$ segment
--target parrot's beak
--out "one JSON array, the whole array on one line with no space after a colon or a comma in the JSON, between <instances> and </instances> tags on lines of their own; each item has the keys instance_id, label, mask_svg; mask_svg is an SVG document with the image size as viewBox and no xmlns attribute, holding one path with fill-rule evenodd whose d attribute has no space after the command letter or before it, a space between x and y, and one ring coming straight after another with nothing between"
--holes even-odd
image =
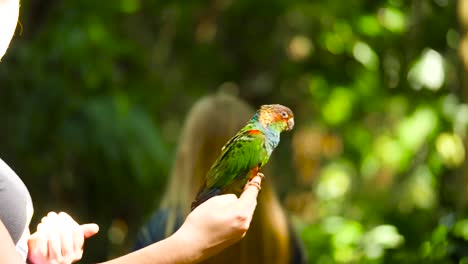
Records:
<instances>
[{"instance_id":1,"label":"parrot's beak","mask_svg":"<svg viewBox=\"0 0 468 264\"><path fill-rule=\"evenodd\" d=\"M294 118L290 118L289 120L288 118L287 124L288 128L286 129L289 131L293 129L294 125Z\"/></svg>"}]
</instances>

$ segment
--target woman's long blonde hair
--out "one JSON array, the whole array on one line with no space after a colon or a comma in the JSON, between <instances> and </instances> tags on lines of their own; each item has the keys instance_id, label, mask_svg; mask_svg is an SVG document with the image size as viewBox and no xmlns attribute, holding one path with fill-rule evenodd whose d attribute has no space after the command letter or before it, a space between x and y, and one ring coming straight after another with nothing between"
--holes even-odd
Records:
<instances>
[{"instance_id":1,"label":"woman's long blonde hair","mask_svg":"<svg viewBox=\"0 0 468 264\"><path fill-rule=\"evenodd\" d=\"M181 134L174 164L170 177L167 191L161 206L169 211L167 222L166 237L172 234L177 217L185 217L189 212L191 204L206 173L220 152L222 146L243 126L253 114L254 110L245 103L233 96L225 94L217 94L204 97L194 105L187 118ZM267 167L263 170L267 178L262 184L262 190L258 198L258 204L247 235L238 243L219 254L202 263L228 263L281 264L290 263L290 245L289 232L287 220L271 184Z\"/></svg>"}]
</instances>

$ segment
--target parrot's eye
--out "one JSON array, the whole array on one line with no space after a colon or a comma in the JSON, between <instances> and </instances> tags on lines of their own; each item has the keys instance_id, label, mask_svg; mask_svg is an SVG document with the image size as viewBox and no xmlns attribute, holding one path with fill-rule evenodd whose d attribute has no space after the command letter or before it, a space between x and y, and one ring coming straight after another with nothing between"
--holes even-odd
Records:
<instances>
[{"instance_id":1,"label":"parrot's eye","mask_svg":"<svg viewBox=\"0 0 468 264\"><path fill-rule=\"evenodd\" d=\"M283 118L288 118L288 114L284 111L283 112L282 110L281 115Z\"/></svg>"}]
</instances>

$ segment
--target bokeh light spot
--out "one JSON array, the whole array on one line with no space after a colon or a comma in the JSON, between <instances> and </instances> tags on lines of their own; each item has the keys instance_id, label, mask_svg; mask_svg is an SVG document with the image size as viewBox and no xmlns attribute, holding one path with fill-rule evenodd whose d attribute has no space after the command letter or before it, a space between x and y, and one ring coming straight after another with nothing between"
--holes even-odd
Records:
<instances>
[{"instance_id":1,"label":"bokeh light spot","mask_svg":"<svg viewBox=\"0 0 468 264\"><path fill-rule=\"evenodd\" d=\"M358 42L354 45L353 50L353 57L367 68L370 69L376 69L378 65L378 57L377 55L372 49L369 45L363 42Z\"/></svg>"},{"instance_id":2,"label":"bokeh light spot","mask_svg":"<svg viewBox=\"0 0 468 264\"><path fill-rule=\"evenodd\" d=\"M287 49L287 53L290 59L294 61L302 61L308 57L311 53L313 50L313 45L309 38L306 37L301 35L300 35L293 37L290 41Z\"/></svg>"},{"instance_id":3,"label":"bokeh light spot","mask_svg":"<svg viewBox=\"0 0 468 264\"><path fill-rule=\"evenodd\" d=\"M428 49L423 52L422 56L421 56L410 70L408 74L408 79L414 89L418 90L424 87L434 91L441 88L445 80L445 76L443 60L442 56L436 51L431 49Z\"/></svg>"}]
</instances>

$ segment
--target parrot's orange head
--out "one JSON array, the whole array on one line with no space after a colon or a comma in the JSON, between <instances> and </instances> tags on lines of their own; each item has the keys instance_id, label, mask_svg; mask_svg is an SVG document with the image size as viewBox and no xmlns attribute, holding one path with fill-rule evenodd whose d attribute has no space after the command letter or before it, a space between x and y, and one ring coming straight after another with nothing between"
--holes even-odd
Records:
<instances>
[{"instance_id":1,"label":"parrot's orange head","mask_svg":"<svg viewBox=\"0 0 468 264\"><path fill-rule=\"evenodd\" d=\"M262 105L258 111L258 120L262 125L266 127L272 126L278 127L282 131L289 131L293 129L294 125L294 115L290 108L279 104L272 104L270 105Z\"/></svg>"}]
</instances>

